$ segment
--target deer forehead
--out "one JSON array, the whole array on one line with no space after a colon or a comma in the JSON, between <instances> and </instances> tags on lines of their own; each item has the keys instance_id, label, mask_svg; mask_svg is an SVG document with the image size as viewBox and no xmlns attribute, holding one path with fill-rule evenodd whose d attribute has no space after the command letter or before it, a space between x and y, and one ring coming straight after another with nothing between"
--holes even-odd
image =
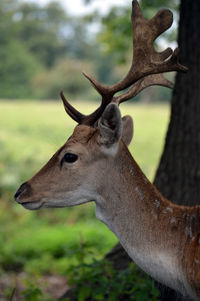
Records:
<instances>
[{"instance_id":1,"label":"deer forehead","mask_svg":"<svg viewBox=\"0 0 200 301\"><path fill-rule=\"evenodd\" d=\"M90 162L94 161L92 160L95 155L96 159L101 152L100 148L98 144L99 129L84 125L79 125L77 126L76 126L72 135L71 136L60 150L56 155L61 159L64 154L68 152L77 154L81 158L85 157L85 159L87 158Z\"/></svg>"},{"instance_id":2,"label":"deer forehead","mask_svg":"<svg viewBox=\"0 0 200 301\"><path fill-rule=\"evenodd\" d=\"M87 144L90 140L90 142L96 140L91 138L95 138L95 137L98 132L98 128L94 128L84 125L79 125L75 127L74 131L67 144L68 145L78 142L82 144Z\"/></svg>"}]
</instances>

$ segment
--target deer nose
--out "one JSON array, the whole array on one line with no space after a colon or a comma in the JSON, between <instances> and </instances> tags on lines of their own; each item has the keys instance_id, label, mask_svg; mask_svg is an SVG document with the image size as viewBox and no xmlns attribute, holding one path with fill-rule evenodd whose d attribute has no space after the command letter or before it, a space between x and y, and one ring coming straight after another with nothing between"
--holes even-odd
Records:
<instances>
[{"instance_id":1,"label":"deer nose","mask_svg":"<svg viewBox=\"0 0 200 301\"><path fill-rule=\"evenodd\" d=\"M30 189L30 185L26 182L22 184L17 191L14 196L15 200L18 201L19 201L18 198L23 192L28 192Z\"/></svg>"}]
</instances>

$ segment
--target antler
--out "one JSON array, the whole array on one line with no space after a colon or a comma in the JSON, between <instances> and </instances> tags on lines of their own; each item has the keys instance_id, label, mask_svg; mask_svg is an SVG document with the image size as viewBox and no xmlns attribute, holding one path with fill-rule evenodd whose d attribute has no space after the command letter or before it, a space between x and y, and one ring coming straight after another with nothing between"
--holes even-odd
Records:
<instances>
[{"instance_id":1,"label":"antler","mask_svg":"<svg viewBox=\"0 0 200 301\"><path fill-rule=\"evenodd\" d=\"M160 10L152 19L148 20L143 17L141 10L137 1L133 0L132 3L132 16L131 16L133 32L133 39L134 53L130 69L126 76L120 81L114 85L108 86L101 84L91 76L85 73L82 74L87 78L102 97L102 102L98 109L90 115L86 116L82 114L72 107L65 98L61 91L61 96L63 100L66 112L76 121L80 124L93 125L100 117L107 105L111 102L119 104L135 96L146 87L154 85L159 85L172 88L173 84L160 73L174 71L187 71L187 68L182 65L178 62L178 49L173 50L168 48L162 52L157 52L154 48L153 44L156 38L168 29L173 23L173 16L170 10ZM130 87L130 89L126 92L116 97L113 96L118 92Z\"/></svg>"}]
</instances>

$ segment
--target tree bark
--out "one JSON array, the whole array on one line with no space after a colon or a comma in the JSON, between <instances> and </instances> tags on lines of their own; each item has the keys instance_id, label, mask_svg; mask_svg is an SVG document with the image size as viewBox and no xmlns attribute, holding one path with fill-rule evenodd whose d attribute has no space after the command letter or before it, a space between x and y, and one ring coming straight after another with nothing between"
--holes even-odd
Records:
<instances>
[{"instance_id":1,"label":"tree bark","mask_svg":"<svg viewBox=\"0 0 200 301\"><path fill-rule=\"evenodd\" d=\"M180 59L181 63L189 68L187 74L177 73L172 99L171 110L171 116L164 149L155 178L154 184L164 196L175 203L188 206L200 204L200 38L200 0L181 0L180 11L179 33L178 42L180 50ZM184 298L173 291L163 286L160 286L161 294L160 300L164 301L185 300Z\"/></svg>"},{"instance_id":2,"label":"tree bark","mask_svg":"<svg viewBox=\"0 0 200 301\"><path fill-rule=\"evenodd\" d=\"M189 68L187 74L177 73L172 99L171 112L171 117L163 153L156 175L154 183L164 196L177 204L190 205L200 204L200 38L200 0L182 0L180 8L179 38L178 40L180 51L180 59L181 63Z\"/></svg>"}]
</instances>

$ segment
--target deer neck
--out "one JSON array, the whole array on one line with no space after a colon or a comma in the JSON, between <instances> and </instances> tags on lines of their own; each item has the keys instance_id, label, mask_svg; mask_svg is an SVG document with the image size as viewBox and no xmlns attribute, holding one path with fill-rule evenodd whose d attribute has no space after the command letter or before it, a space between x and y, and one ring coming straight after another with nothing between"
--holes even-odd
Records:
<instances>
[{"instance_id":1,"label":"deer neck","mask_svg":"<svg viewBox=\"0 0 200 301\"><path fill-rule=\"evenodd\" d=\"M115 161L112 172L108 172L102 177L106 178L106 184L101 190L99 194L101 195L100 199L96 201L96 210L97 218L103 222L114 232L118 235L122 235L126 241L132 240L142 246L141 236L147 239L150 225L154 225L158 224L160 208L169 207L165 209L170 213L173 211L172 204L162 197L162 196L158 191L149 181L143 173L131 155L126 147L122 147L119 151L120 156Z\"/></svg>"},{"instance_id":2,"label":"deer neck","mask_svg":"<svg viewBox=\"0 0 200 301\"><path fill-rule=\"evenodd\" d=\"M106 187L101 194L101 200L96 202L96 215L99 220L103 221L118 238L120 242L129 255L141 268L155 279L169 286L178 290L184 295L187 291L185 287L187 282L184 278L180 262L184 256L182 249L187 240L192 239L196 232L191 227L191 222L186 220L187 210L182 206L177 206L166 200L148 180L139 167L126 148L123 148L120 152L120 157L115 165L115 170L111 177L107 177L107 183ZM190 216L193 211L189 211Z\"/></svg>"}]
</instances>

